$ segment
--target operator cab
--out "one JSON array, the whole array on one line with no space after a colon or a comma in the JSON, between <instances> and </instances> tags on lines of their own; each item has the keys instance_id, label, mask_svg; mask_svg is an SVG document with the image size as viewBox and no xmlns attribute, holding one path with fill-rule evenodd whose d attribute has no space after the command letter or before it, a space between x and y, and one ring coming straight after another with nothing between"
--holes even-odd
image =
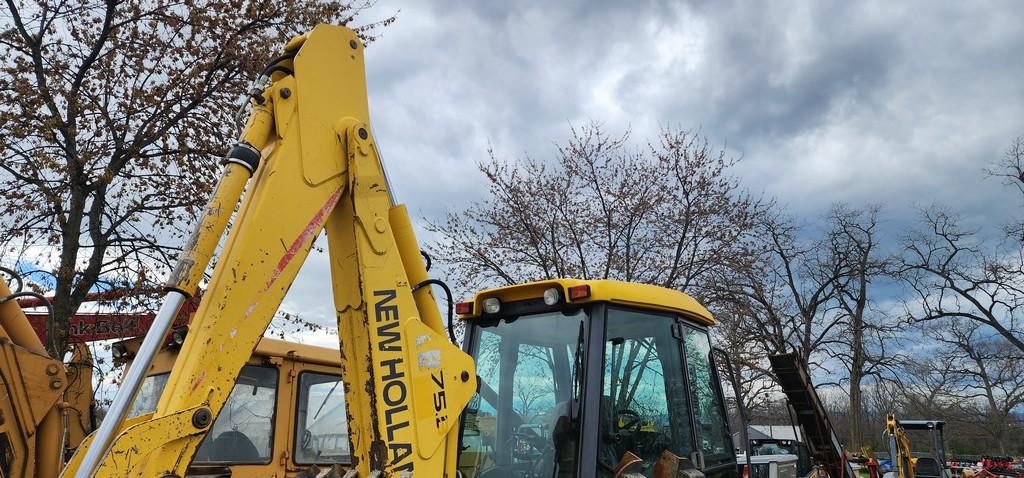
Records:
<instances>
[{"instance_id":1,"label":"operator cab","mask_svg":"<svg viewBox=\"0 0 1024 478\"><path fill-rule=\"evenodd\" d=\"M322 469L351 463L351 456L338 350L277 340L263 337L257 345L251 357L243 367L226 402L197 451L186 477L215 476L298 476L315 466ZM155 411L183 341L188 328L177 328L169 337L166 345L156 356L130 409L126 426ZM141 343L141 337L112 344L116 364L130 362Z\"/></svg>"},{"instance_id":2,"label":"operator cab","mask_svg":"<svg viewBox=\"0 0 1024 478\"><path fill-rule=\"evenodd\" d=\"M652 478L665 451L684 459L683 467L714 477L736 476L736 461L727 423L722 391L712 357L708 329L715 322L706 309L684 293L653 286L612 281L586 281L558 279L483 291L456 308L467 327L464 347L476 363L478 390L463 413L458 470L468 478L522 478L614 477L622 469Z\"/></svg>"},{"instance_id":3,"label":"operator cab","mask_svg":"<svg viewBox=\"0 0 1024 478\"><path fill-rule=\"evenodd\" d=\"M931 443L929 452L918 456L915 466L915 477L924 478L950 478L952 474L947 461L944 446L943 430L945 423L939 420L898 420L898 424L906 432L918 431L928 433Z\"/></svg>"}]
</instances>

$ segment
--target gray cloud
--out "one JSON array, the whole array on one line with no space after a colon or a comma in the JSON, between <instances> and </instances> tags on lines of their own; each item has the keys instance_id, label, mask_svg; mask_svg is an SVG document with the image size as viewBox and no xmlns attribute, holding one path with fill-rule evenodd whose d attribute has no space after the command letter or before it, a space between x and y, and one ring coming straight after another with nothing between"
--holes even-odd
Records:
<instances>
[{"instance_id":1,"label":"gray cloud","mask_svg":"<svg viewBox=\"0 0 1024 478\"><path fill-rule=\"evenodd\" d=\"M503 156L550 154L551 143L565 137L568 123L597 119L616 129L632 126L638 139L653 134L661 124L701 128L709 137L745 157L746 183L799 205L809 200L891 201L963 199L964 182L982 184L981 167L995 159L1013 136L1022 133L1022 63L1013 61L1024 44L1024 30L1018 28L1021 4L921 4L789 2L771 4L773 8L752 8L745 2L670 3L574 2L552 6L540 2L420 2L403 5L399 20L367 53L377 133L390 152L389 161L415 172L397 181L411 200L440 188L452 193L449 208L481 193L470 171L490 141ZM443 207L435 200L416 203L430 217ZM953 178L959 186L947 196L942 185ZM420 182L423 175L436 176L440 182ZM971 207L983 207L991 201L986 197Z\"/></svg>"},{"instance_id":2,"label":"gray cloud","mask_svg":"<svg viewBox=\"0 0 1024 478\"><path fill-rule=\"evenodd\" d=\"M775 197L798 215L820 214L833 201L886 204L888 224L895 231L912 221L912 205L947 204L965 212L972 225L1004 221L1021 209L1018 198L982 173L1024 129L1024 61L1023 3L1012 1L972 2L837 2L789 1L760 4L739 1L675 2L474 2L454 1L381 1L364 19L380 18L401 9L398 19L366 53L373 126L396 189L418 222L486 197L486 186L474 167L491 144L502 157L550 156L571 125L597 119L613 130L631 128L638 143L665 125L698 128L714 142L744 158L738 171L746 187ZM289 295L289 303L330 302L330 291L321 280L300 279ZM307 267L325 275L326 259Z\"/></svg>"}]
</instances>

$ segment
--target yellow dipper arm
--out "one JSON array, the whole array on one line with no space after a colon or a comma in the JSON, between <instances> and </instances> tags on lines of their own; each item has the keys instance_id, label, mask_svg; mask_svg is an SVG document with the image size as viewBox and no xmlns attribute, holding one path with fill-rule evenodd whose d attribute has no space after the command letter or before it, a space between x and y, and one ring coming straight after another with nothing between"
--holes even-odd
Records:
<instances>
[{"instance_id":1,"label":"yellow dipper arm","mask_svg":"<svg viewBox=\"0 0 1024 478\"><path fill-rule=\"evenodd\" d=\"M289 43L285 50L298 53L281 65L293 70L275 74L242 137L263 155L244 197L156 412L146 420L130 422L110 445L96 469L96 476L182 477L210 425L226 401L240 371L274 315L319 232L327 232L354 467L362 478L378 471L385 477L415 472L417 476L454 477L459 415L477 386L472 359L448 341L428 286L412 292L426 274L404 207L395 205L370 131L361 41L350 29L322 25ZM198 283L234 204L230 199L241 187L223 179L169 284L172 289L191 295ZM76 454L64 476L73 476L83 459Z\"/></svg>"},{"instance_id":2,"label":"yellow dipper arm","mask_svg":"<svg viewBox=\"0 0 1024 478\"><path fill-rule=\"evenodd\" d=\"M892 465L897 473L897 478L915 478L915 467L910 448L909 439L893 414L888 414L886 418L886 427L884 435L887 437Z\"/></svg>"}]
</instances>

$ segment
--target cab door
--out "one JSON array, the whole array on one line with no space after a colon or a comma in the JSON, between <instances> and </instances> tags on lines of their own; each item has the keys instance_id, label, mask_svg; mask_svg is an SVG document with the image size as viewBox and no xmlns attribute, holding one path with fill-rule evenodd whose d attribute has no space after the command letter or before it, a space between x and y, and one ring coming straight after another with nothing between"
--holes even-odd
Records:
<instances>
[{"instance_id":1,"label":"cab door","mask_svg":"<svg viewBox=\"0 0 1024 478\"><path fill-rule=\"evenodd\" d=\"M677 319L673 315L633 309L608 306L606 316L600 418L600 434L597 457L598 461L598 476L610 477L614 468L627 451L643 460L641 467L645 476L650 476L664 449L682 457L691 457L696 447L691 415L690 398L687 387L680 339L676 339Z\"/></svg>"},{"instance_id":2,"label":"cab door","mask_svg":"<svg viewBox=\"0 0 1024 478\"><path fill-rule=\"evenodd\" d=\"M710 477L727 477L736 475L735 456L727 423L720 383L712 362L710 341L707 330L673 315L645 310L606 306L599 419L600 426L597 452L598 476L609 477L615 466L628 451L642 460L640 468L645 476L650 476L664 449L688 460Z\"/></svg>"},{"instance_id":3,"label":"cab door","mask_svg":"<svg viewBox=\"0 0 1024 478\"><path fill-rule=\"evenodd\" d=\"M288 430L288 441L281 446L286 447L290 472L295 473L309 469L314 465L322 469L337 465L347 466L352 463L343 385L338 367L296 361L294 367L295 372L291 384L291 399L287 413L281 413L288 418L281 426Z\"/></svg>"},{"instance_id":4,"label":"cab door","mask_svg":"<svg viewBox=\"0 0 1024 478\"><path fill-rule=\"evenodd\" d=\"M735 476L737 472L735 452L729 430L721 383L713 357L709 334L706 328L700 327L683 320L678 327L676 335L680 338L683 346L687 385L693 420L693 426L696 449L694 455L696 464L708 477L727 476Z\"/></svg>"}]
</instances>

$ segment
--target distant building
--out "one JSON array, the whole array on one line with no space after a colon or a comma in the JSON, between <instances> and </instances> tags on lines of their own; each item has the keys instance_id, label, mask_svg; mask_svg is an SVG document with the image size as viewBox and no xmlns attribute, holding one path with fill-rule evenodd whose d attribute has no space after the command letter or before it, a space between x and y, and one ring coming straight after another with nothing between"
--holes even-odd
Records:
<instances>
[{"instance_id":1,"label":"distant building","mask_svg":"<svg viewBox=\"0 0 1024 478\"><path fill-rule=\"evenodd\" d=\"M802 432L799 428L789 425L749 425L747 429L749 439L778 439L803 441ZM739 450L744 450L746 447L741 441L739 432L735 432L733 436L734 447Z\"/></svg>"}]
</instances>

